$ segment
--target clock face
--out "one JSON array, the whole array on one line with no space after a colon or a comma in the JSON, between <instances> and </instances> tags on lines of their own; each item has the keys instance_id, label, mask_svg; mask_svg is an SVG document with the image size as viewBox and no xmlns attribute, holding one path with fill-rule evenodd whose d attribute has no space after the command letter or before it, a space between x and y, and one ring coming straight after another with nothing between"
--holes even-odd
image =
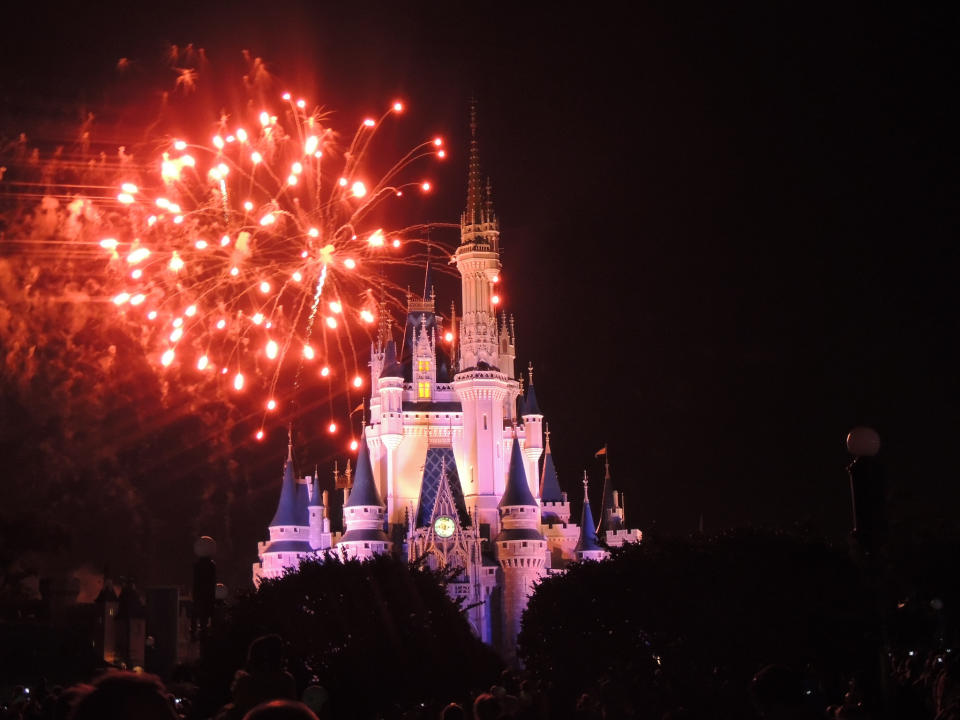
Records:
<instances>
[{"instance_id":1,"label":"clock face","mask_svg":"<svg viewBox=\"0 0 960 720\"><path fill-rule=\"evenodd\" d=\"M440 516L435 519L434 528L437 535L442 538L448 538L452 536L455 530L455 524L453 519L448 516Z\"/></svg>"}]
</instances>

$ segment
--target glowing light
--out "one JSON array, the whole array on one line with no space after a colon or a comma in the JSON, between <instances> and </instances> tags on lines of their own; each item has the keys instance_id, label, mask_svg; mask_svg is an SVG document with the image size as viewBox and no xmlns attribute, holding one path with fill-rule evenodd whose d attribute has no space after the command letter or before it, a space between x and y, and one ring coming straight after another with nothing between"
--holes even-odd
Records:
<instances>
[{"instance_id":1,"label":"glowing light","mask_svg":"<svg viewBox=\"0 0 960 720\"><path fill-rule=\"evenodd\" d=\"M152 215L147 218L148 226L152 227L156 222L158 218L154 215Z\"/></svg>"},{"instance_id":2,"label":"glowing light","mask_svg":"<svg viewBox=\"0 0 960 720\"><path fill-rule=\"evenodd\" d=\"M255 439L259 441L263 439L264 435L264 431L262 430L258 430L255 435Z\"/></svg>"},{"instance_id":3,"label":"glowing light","mask_svg":"<svg viewBox=\"0 0 960 720\"><path fill-rule=\"evenodd\" d=\"M491 300L492 304L496 305L500 303L500 297L495 294L491 296Z\"/></svg>"},{"instance_id":4,"label":"glowing light","mask_svg":"<svg viewBox=\"0 0 960 720\"><path fill-rule=\"evenodd\" d=\"M392 242L392 246L395 248L399 248L401 245L401 241L398 239L394 239Z\"/></svg>"},{"instance_id":5,"label":"glowing light","mask_svg":"<svg viewBox=\"0 0 960 720\"><path fill-rule=\"evenodd\" d=\"M173 222L176 224L180 224L182 223L184 219L182 215L178 215L173 218Z\"/></svg>"},{"instance_id":6,"label":"glowing light","mask_svg":"<svg viewBox=\"0 0 960 720\"><path fill-rule=\"evenodd\" d=\"M359 376L355 376L352 382L353 386L357 388L361 387L362 385L362 378Z\"/></svg>"},{"instance_id":7,"label":"glowing light","mask_svg":"<svg viewBox=\"0 0 960 720\"><path fill-rule=\"evenodd\" d=\"M328 432L331 434L335 433L337 429L337 426L335 422L330 422L328 426Z\"/></svg>"},{"instance_id":8,"label":"glowing light","mask_svg":"<svg viewBox=\"0 0 960 720\"><path fill-rule=\"evenodd\" d=\"M143 273L142 269L137 268L132 272L131 273L131 277L136 280L141 278Z\"/></svg>"},{"instance_id":9,"label":"glowing light","mask_svg":"<svg viewBox=\"0 0 960 720\"><path fill-rule=\"evenodd\" d=\"M254 206L252 202L250 201L245 201L243 204L244 209L248 212L252 210Z\"/></svg>"},{"instance_id":10,"label":"glowing light","mask_svg":"<svg viewBox=\"0 0 960 720\"><path fill-rule=\"evenodd\" d=\"M138 188L135 184L131 183L124 183L120 186L124 193L132 194L136 194L138 192Z\"/></svg>"},{"instance_id":11,"label":"glowing light","mask_svg":"<svg viewBox=\"0 0 960 720\"><path fill-rule=\"evenodd\" d=\"M157 316L157 311L153 310L149 312L147 316L149 320L155 320Z\"/></svg>"},{"instance_id":12,"label":"glowing light","mask_svg":"<svg viewBox=\"0 0 960 720\"><path fill-rule=\"evenodd\" d=\"M329 367L325 366L320 370L320 375L323 377L327 377L330 375L330 371Z\"/></svg>"},{"instance_id":13,"label":"glowing light","mask_svg":"<svg viewBox=\"0 0 960 720\"><path fill-rule=\"evenodd\" d=\"M276 401L274 399L270 399L266 404L266 406L267 410L271 411L276 409L277 405Z\"/></svg>"},{"instance_id":14,"label":"glowing light","mask_svg":"<svg viewBox=\"0 0 960 720\"><path fill-rule=\"evenodd\" d=\"M444 150L439 150L437 153L438 158L442 159L445 158L446 154Z\"/></svg>"},{"instance_id":15,"label":"glowing light","mask_svg":"<svg viewBox=\"0 0 960 720\"><path fill-rule=\"evenodd\" d=\"M163 353L161 357L161 364L165 367L169 366L173 362L175 355L173 349L169 349Z\"/></svg>"},{"instance_id":16,"label":"glowing light","mask_svg":"<svg viewBox=\"0 0 960 720\"><path fill-rule=\"evenodd\" d=\"M102 248L112 250L116 248L118 244L118 240L111 238L106 238L101 240L99 244Z\"/></svg>"},{"instance_id":17,"label":"glowing light","mask_svg":"<svg viewBox=\"0 0 960 720\"><path fill-rule=\"evenodd\" d=\"M179 162L183 165L190 167L195 167L195 160L192 156L188 155L184 155L179 158Z\"/></svg>"},{"instance_id":18,"label":"glowing light","mask_svg":"<svg viewBox=\"0 0 960 720\"><path fill-rule=\"evenodd\" d=\"M241 142L246 142L247 138L248 138L247 133L244 128L239 128L236 132L237 139Z\"/></svg>"},{"instance_id":19,"label":"glowing light","mask_svg":"<svg viewBox=\"0 0 960 720\"><path fill-rule=\"evenodd\" d=\"M375 125L375 121L370 118L368 118L363 121L364 126L368 127L372 127Z\"/></svg>"},{"instance_id":20,"label":"glowing light","mask_svg":"<svg viewBox=\"0 0 960 720\"><path fill-rule=\"evenodd\" d=\"M301 174L303 170L303 165L299 162L294 162L291 167L292 174Z\"/></svg>"},{"instance_id":21,"label":"glowing light","mask_svg":"<svg viewBox=\"0 0 960 720\"><path fill-rule=\"evenodd\" d=\"M337 329L337 322L335 318L329 316L325 318L326 325L332 329Z\"/></svg>"},{"instance_id":22,"label":"glowing light","mask_svg":"<svg viewBox=\"0 0 960 720\"><path fill-rule=\"evenodd\" d=\"M236 139L234 135L229 135L225 138L227 143L231 143L235 142L235 138Z\"/></svg>"},{"instance_id":23,"label":"glowing light","mask_svg":"<svg viewBox=\"0 0 960 720\"><path fill-rule=\"evenodd\" d=\"M164 180L171 181L179 178L180 173L180 169L179 165L168 159L164 159L161 164L161 176Z\"/></svg>"},{"instance_id":24,"label":"glowing light","mask_svg":"<svg viewBox=\"0 0 960 720\"><path fill-rule=\"evenodd\" d=\"M499 276L500 275L496 275L492 278L492 282L494 283L498 283L500 279Z\"/></svg>"},{"instance_id":25,"label":"glowing light","mask_svg":"<svg viewBox=\"0 0 960 720\"><path fill-rule=\"evenodd\" d=\"M220 319L217 323L216 325L217 329L221 329L220 330L224 329L226 325L226 321L224 319Z\"/></svg>"},{"instance_id":26,"label":"glowing light","mask_svg":"<svg viewBox=\"0 0 960 720\"><path fill-rule=\"evenodd\" d=\"M196 368L201 371L205 370L208 366L209 362L208 356L204 355L198 359Z\"/></svg>"},{"instance_id":27,"label":"glowing light","mask_svg":"<svg viewBox=\"0 0 960 720\"><path fill-rule=\"evenodd\" d=\"M421 187L422 191L426 192L430 191L432 187L430 182L422 182Z\"/></svg>"},{"instance_id":28,"label":"glowing light","mask_svg":"<svg viewBox=\"0 0 960 720\"><path fill-rule=\"evenodd\" d=\"M444 336L445 341L448 342L452 342L454 338L454 336L452 332L446 332Z\"/></svg>"},{"instance_id":29,"label":"glowing light","mask_svg":"<svg viewBox=\"0 0 960 720\"><path fill-rule=\"evenodd\" d=\"M230 275L233 276L237 276L239 273L239 268L235 267L232 267L230 271Z\"/></svg>"},{"instance_id":30,"label":"glowing light","mask_svg":"<svg viewBox=\"0 0 960 720\"><path fill-rule=\"evenodd\" d=\"M193 317L196 313L197 309L196 305L189 305L186 309L184 314L189 317Z\"/></svg>"},{"instance_id":31,"label":"glowing light","mask_svg":"<svg viewBox=\"0 0 960 720\"><path fill-rule=\"evenodd\" d=\"M263 323L264 318L263 314L258 312L252 318L253 323L257 325L259 325Z\"/></svg>"},{"instance_id":32,"label":"glowing light","mask_svg":"<svg viewBox=\"0 0 960 720\"><path fill-rule=\"evenodd\" d=\"M334 313L342 313L342 306L340 302L336 301L330 301L329 306L330 310Z\"/></svg>"},{"instance_id":33,"label":"glowing light","mask_svg":"<svg viewBox=\"0 0 960 720\"><path fill-rule=\"evenodd\" d=\"M130 299L130 295L127 293L120 293L113 298L113 303L118 306L124 304Z\"/></svg>"},{"instance_id":34,"label":"glowing light","mask_svg":"<svg viewBox=\"0 0 960 720\"><path fill-rule=\"evenodd\" d=\"M438 147L443 145L443 141L442 138L438 137L433 140L433 144Z\"/></svg>"},{"instance_id":35,"label":"glowing light","mask_svg":"<svg viewBox=\"0 0 960 720\"><path fill-rule=\"evenodd\" d=\"M200 239L195 242L195 246L197 250L202 250L207 248L208 244L205 240Z\"/></svg>"},{"instance_id":36,"label":"glowing light","mask_svg":"<svg viewBox=\"0 0 960 720\"><path fill-rule=\"evenodd\" d=\"M396 112L402 112L404 108L403 104L402 103L398 101L393 104L393 110Z\"/></svg>"},{"instance_id":37,"label":"glowing light","mask_svg":"<svg viewBox=\"0 0 960 720\"><path fill-rule=\"evenodd\" d=\"M175 149L179 151L183 151L187 147L187 143L181 140L175 140L173 145Z\"/></svg>"},{"instance_id":38,"label":"glowing light","mask_svg":"<svg viewBox=\"0 0 960 720\"><path fill-rule=\"evenodd\" d=\"M364 197L367 193L367 189L364 183L360 181L355 181L351 188L352 192L355 197L360 198Z\"/></svg>"},{"instance_id":39,"label":"glowing light","mask_svg":"<svg viewBox=\"0 0 960 720\"><path fill-rule=\"evenodd\" d=\"M130 302L131 305L136 306L141 304L145 301L146 295L139 293L131 297Z\"/></svg>"},{"instance_id":40,"label":"glowing light","mask_svg":"<svg viewBox=\"0 0 960 720\"><path fill-rule=\"evenodd\" d=\"M360 313L360 317L368 324L374 322L374 317L372 313L368 310L362 310Z\"/></svg>"},{"instance_id":41,"label":"glowing light","mask_svg":"<svg viewBox=\"0 0 960 720\"><path fill-rule=\"evenodd\" d=\"M276 222L276 218L273 213L269 213L265 215L260 219L260 226L268 226L273 224Z\"/></svg>"},{"instance_id":42,"label":"glowing light","mask_svg":"<svg viewBox=\"0 0 960 720\"><path fill-rule=\"evenodd\" d=\"M218 149L223 149L224 145L224 139L218 135L214 136L212 141L214 146Z\"/></svg>"},{"instance_id":43,"label":"glowing light","mask_svg":"<svg viewBox=\"0 0 960 720\"><path fill-rule=\"evenodd\" d=\"M291 98L291 94L289 92L285 92L284 94L283 92L282 99L288 102Z\"/></svg>"},{"instance_id":44,"label":"glowing light","mask_svg":"<svg viewBox=\"0 0 960 720\"><path fill-rule=\"evenodd\" d=\"M270 292L271 288L270 282L265 281L260 282L260 288L261 293L266 294Z\"/></svg>"},{"instance_id":45,"label":"glowing light","mask_svg":"<svg viewBox=\"0 0 960 720\"><path fill-rule=\"evenodd\" d=\"M346 268L350 269L354 269L356 267L356 263L352 258L348 258L344 260L344 264Z\"/></svg>"},{"instance_id":46,"label":"glowing light","mask_svg":"<svg viewBox=\"0 0 960 720\"><path fill-rule=\"evenodd\" d=\"M348 183L348 182L347 178L343 177L339 178L338 183L340 186L345 187Z\"/></svg>"},{"instance_id":47,"label":"glowing light","mask_svg":"<svg viewBox=\"0 0 960 720\"><path fill-rule=\"evenodd\" d=\"M276 358L278 354L279 348L278 344L274 340L270 340L266 345L265 351L268 358L272 360Z\"/></svg>"},{"instance_id":48,"label":"glowing light","mask_svg":"<svg viewBox=\"0 0 960 720\"><path fill-rule=\"evenodd\" d=\"M243 389L245 380L242 373L238 372L234 378L233 385L235 390L239 391Z\"/></svg>"},{"instance_id":49,"label":"glowing light","mask_svg":"<svg viewBox=\"0 0 960 720\"><path fill-rule=\"evenodd\" d=\"M380 228L373 233L368 237L368 242L371 246L378 247L383 246L384 242L384 237L383 232Z\"/></svg>"},{"instance_id":50,"label":"glowing light","mask_svg":"<svg viewBox=\"0 0 960 720\"><path fill-rule=\"evenodd\" d=\"M302 281L302 277L301 273L299 271L292 273L292 278L295 282L299 282L298 283Z\"/></svg>"},{"instance_id":51,"label":"glowing light","mask_svg":"<svg viewBox=\"0 0 960 720\"><path fill-rule=\"evenodd\" d=\"M319 142L318 136L309 136L305 142L304 147L304 152L306 155L310 155L314 153L317 149Z\"/></svg>"},{"instance_id":52,"label":"glowing light","mask_svg":"<svg viewBox=\"0 0 960 720\"><path fill-rule=\"evenodd\" d=\"M259 116L260 123L264 128L270 124L270 115L266 111L262 111Z\"/></svg>"},{"instance_id":53,"label":"glowing light","mask_svg":"<svg viewBox=\"0 0 960 720\"><path fill-rule=\"evenodd\" d=\"M298 108L303 109L305 108L306 104L305 100L301 99L298 99L296 105L297 103Z\"/></svg>"},{"instance_id":54,"label":"glowing light","mask_svg":"<svg viewBox=\"0 0 960 720\"><path fill-rule=\"evenodd\" d=\"M224 235L221 239L221 246L226 246L230 244L230 238L228 235Z\"/></svg>"},{"instance_id":55,"label":"glowing light","mask_svg":"<svg viewBox=\"0 0 960 720\"><path fill-rule=\"evenodd\" d=\"M355 451L359 448L358 441L354 439L350 441L350 446L349 446L351 451Z\"/></svg>"},{"instance_id":56,"label":"glowing light","mask_svg":"<svg viewBox=\"0 0 960 720\"><path fill-rule=\"evenodd\" d=\"M315 352L313 348L308 344L303 347L303 354L304 358L309 359L313 359L315 356Z\"/></svg>"},{"instance_id":57,"label":"glowing light","mask_svg":"<svg viewBox=\"0 0 960 720\"><path fill-rule=\"evenodd\" d=\"M127 193L120 193L117 197L118 201L123 204L132 204L135 200L131 194Z\"/></svg>"},{"instance_id":58,"label":"glowing light","mask_svg":"<svg viewBox=\"0 0 960 720\"><path fill-rule=\"evenodd\" d=\"M298 182L298 177L294 174L292 174L288 176L287 180L287 184L291 186L295 186Z\"/></svg>"},{"instance_id":59,"label":"glowing light","mask_svg":"<svg viewBox=\"0 0 960 720\"><path fill-rule=\"evenodd\" d=\"M262 156L259 152L255 151L251 153L251 163L258 164L263 160Z\"/></svg>"},{"instance_id":60,"label":"glowing light","mask_svg":"<svg viewBox=\"0 0 960 720\"><path fill-rule=\"evenodd\" d=\"M184 321L183 322L183 318L179 317L175 318L172 322L172 326L176 328L178 328L182 326Z\"/></svg>"},{"instance_id":61,"label":"glowing light","mask_svg":"<svg viewBox=\"0 0 960 720\"><path fill-rule=\"evenodd\" d=\"M315 238L319 236L319 230L316 228L311 227L308 231L308 235Z\"/></svg>"},{"instance_id":62,"label":"glowing light","mask_svg":"<svg viewBox=\"0 0 960 720\"><path fill-rule=\"evenodd\" d=\"M161 197L155 200L156 206L162 209L166 209L171 205L168 199Z\"/></svg>"},{"instance_id":63,"label":"glowing light","mask_svg":"<svg viewBox=\"0 0 960 720\"><path fill-rule=\"evenodd\" d=\"M177 343L183 334L183 328L178 327L169 335L170 342Z\"/></svg>"},{"instance_id":64,"label":"glowing light","mask_svg":"<svg viewBox=\"0 0 960 720\"><path fill-rule=\"evenodd\" d=\"M137 264L149 257L150 253L149 249L145 248L139 248L129 253L126 259L129 264Z\"/></svg>"}]
</instances>

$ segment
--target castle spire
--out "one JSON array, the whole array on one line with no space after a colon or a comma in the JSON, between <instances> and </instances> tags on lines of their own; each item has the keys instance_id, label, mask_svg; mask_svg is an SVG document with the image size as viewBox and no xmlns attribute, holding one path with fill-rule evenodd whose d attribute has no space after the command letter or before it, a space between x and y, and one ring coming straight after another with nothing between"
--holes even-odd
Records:
<instances>
[{"instance_id":1,"label":"castle spire","mask_svg":"<svg viewBox=\"0 0 960 720\"><path fill-rule=\"evenodd\" d=\"M292 452L292 423L288 428L288 455L284 467L280 496L275 514L268 527L297 525L297 485L294 475Z\"/></svg>"},{"instance_id":2,"label":"castle spire","mask_svg":"<svg viewBox=\"0 0 960 720\"><path fill-rule=\"evenodd\" d=\"M481 172L479 153L479 146L477 128L477 101L473 97L470 104L470 127L471 133L469 157L468 192L464 220L464 224L473 225L479 224L483 215L484 203L483 193L484 189Z\"/></svg>"},{"instance_id":3,"label":"castle spire","mask_svg":"<svg viewBox=\"0 0 960 720\"><path fill-rule=\"evenodd\" d=\"M575 551L578 559L596 559L592 554L599 553L604 553L603 549L599 546L589 501L587 472L585 470L583 482L584 490L584 496L579 538Z\"/></svg>"},{"instance_id":4,"label":"castle spire","mask_svg":"<svg viewBox=\"0 0 960 720\"><path fill-rule=\"evenodd\" d=\"M546 444L543 468L541 476L540 494L543 502L566 502L559 485L551 450L550 443L550 432L548 427L545 433L546 437Z\"/></svg>"}]
</instances>

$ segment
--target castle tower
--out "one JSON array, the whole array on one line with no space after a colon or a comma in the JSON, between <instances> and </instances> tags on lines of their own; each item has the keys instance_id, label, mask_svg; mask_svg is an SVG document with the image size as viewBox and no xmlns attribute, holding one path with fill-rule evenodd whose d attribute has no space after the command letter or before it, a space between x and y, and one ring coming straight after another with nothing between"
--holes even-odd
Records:
<instances>
[{"instance_id":1,"label":"castle tower","mask_svg":"<svg viewBox=\"0 0 960 720\"><path fill-rule=\"evenodd\" d=\"M590 506L588 490L588 478L585 470L583 483L584 491L584 498L581 518L579 539L575 549L575 556L578 561L590 560L597 561L607 558L610 554L598 544L593 518Z\"/></svg>"},{"instance_id":2,"label":"castle tower","mask_svg":"<svg viewBox=\"0 0 960 720\"><path fill-rule=\"evenodd\" d=\"M97 608L97 633L94 643L98 656L108 663L113 663L117 656L117 628L118 598L109 575L109 571L105 567L104 572L103 587L94 602Z\"/></svg>"},{"instance_id":3,"label":"castle tower","mask_svg":"<svg viewBox=\"0 0 960 720\"><path fill-rule=\"evenodd\" d=\"M460 475L468 505L477 513L480 524L498 528L497 497L503 492L505 475L504 440L504 418L513 414L507 408L507 402L513 402L517 392L513 367L503 367L503 362L512 358L499 356L500 334L497 325L493 287L501 268L499 253L499 227L488 191L485 195L481 176L477 135L476 106L471 108L471 136L467 204L461 219L461 243L452 258L461 276L462 310L459 322L459 372L454 378L453 387L461 403L463 416L462 446L459 451L464 463Z\"/></svg>"},{"instance_id":4,"label":"castle tower","mask_svg":"<svg viewBox=\"0 0 960 720\"><path fill-rule=\"evenodd\" d=\"M379 554L390 552L393 545L383 530L385 514L385 508L381 501L372 472L367 441L365 437L361 439L356 471L353 477L353 485L343 509L343 516L345 531L337 546L345 559L367 559Z\"/></svg>"},{"instance_id":5,"label":"castle tower","mask_svg":"<svg viewBox=\"0 0 960 720\"><path fill-rule=\"evenodd\" d=\"M547 554L547 543L540 529L540 510L536 500L530 491L518 438L514 437L507 485L499 504L502 528L495 541L499 561L503 575L503 608L504 616L502 649L508 661L516 661L516 641L521 625L521 619L535 582L544 574Z\"/></svg>"},{"instance_id":6,"label":"castle tower","mask_svg":"<svg viewBox=\"0 0 960 720\"><path fill-rule=\"evenodd\" d=\"M324 494L320 491L319 478L315 468L310 491L310 500L308 505L309 525L309 542L312 550L317 551L329 549L332 544L332 538L329 515L324 502Z\"/></svg>"},{"instance_id":7,"label":"castle tower","mask_svg":"<svg viewBox=\"0 0 960 720\"><path fill-rule=\"evenodd\" d=\"M608 449L605 445L602 451L605 467L601 515L597 527L598 534L602 532L605 543L611 547L618 547L626 543L640 542L642 538L642 531L628 528L625 519L625 511L621 494L614 490L610 471L609 454Z\"/></svg>"},{"instance_id":8,"label":"castle tower","mask_svg":"<svg viewBox=\"0 0 960 720\"><path fill-rule=\"evenodd\" d=\"M312 554L311 539L311 524L309 511L311 478L305 478L298 481L295 476L293 450L292 428L288 428L288 453L284 466L280 497L275 513L269 525L269 542L260 542L258 548L259 562L253 565L254 584L258 586L262 578L274 578L282 576L287 569L299 567L300 560Z\"/></svg>"}]
</instances>

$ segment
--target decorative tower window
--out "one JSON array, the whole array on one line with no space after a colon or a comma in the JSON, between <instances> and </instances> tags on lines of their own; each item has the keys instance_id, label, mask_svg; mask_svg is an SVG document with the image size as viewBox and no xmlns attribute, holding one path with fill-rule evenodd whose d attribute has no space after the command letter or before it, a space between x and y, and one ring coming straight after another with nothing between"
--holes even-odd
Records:
<instances>
[{"instance_id":1,"label":"decorative tower window","mask_svg":"<svg viewBox=\"0 0 960 720\"><path fill-rule=\"evenodd\" d=\"M422 381L418 383L418 400L425 400L429 401L431 396L431 383L428 381Z\"/></svg>"},{"instance_id":2,"label":"decorative tower window","mask_svg":"<svg viewBox=\"0 0 960 720\"><path fill-rule=\"evenodd\" d=\"M430 360L424 360L422 359L418 361L418 372L426 373L430 373L430 367L431 365Z\"/></svg>"}]
</instances>

